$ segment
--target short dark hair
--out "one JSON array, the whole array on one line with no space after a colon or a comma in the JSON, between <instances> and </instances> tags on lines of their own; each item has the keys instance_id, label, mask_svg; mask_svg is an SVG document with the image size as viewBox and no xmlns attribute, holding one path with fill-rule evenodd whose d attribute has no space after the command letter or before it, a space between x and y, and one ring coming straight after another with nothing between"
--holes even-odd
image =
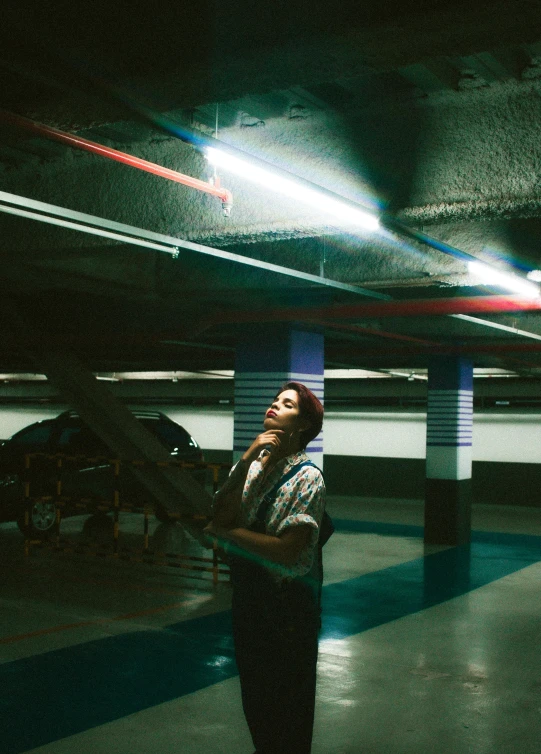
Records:
<instances>
[{"instance_id":1,"label":"short dark hair","mask_svg":"<svg viewBox=\"0 0 541 754\"><path fill-rule=\"evenodd\" d=\"M322 426L324 413L324 409L322 403L313 392L302 383L294 381L290 381L282 385L275 398L286 390L295 390L298 395L299 414L301 418L310 421L310 426L300 434L301 449L305 449L308 444L320 433Z\"/></svg>"}]
</instances>

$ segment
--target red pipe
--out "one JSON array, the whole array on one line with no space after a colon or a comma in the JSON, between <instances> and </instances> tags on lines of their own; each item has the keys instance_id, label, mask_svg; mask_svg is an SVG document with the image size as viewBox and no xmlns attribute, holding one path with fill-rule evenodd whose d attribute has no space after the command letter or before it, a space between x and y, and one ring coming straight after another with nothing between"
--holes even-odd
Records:
<instances>
[{"instance_id":1,"label":"red pipe","mask_svg":"<svg viewBox=\"0 0 541 754\"><path fill-rule=\"evenodd\" d=\"M358 334L364 335L364 334L393 340L397 340L422 346L433 347L441 347L441 343L418 338L411 336L391 332L378 329L353 325L329 323L322 320L314 319L309 322L320 325L327 329L332 329L336 331L351 332Z\"/></svg>"},{"instance_id":2,"label":"red pipe","mask_svg":"<svg viewBox=\"0 0 541 754\"><path fill-rule=\"evenodd\" d=\"M492 314L521 311L541 311L541 299L532 300L517 296L501 295L499 296L481 296L380 302L340 305L327 307L311 308L304 307L263 310L254 312L239 311L223 312L214 320L212 324L278 321L337 319L359 319L369 317L383 317L445 315L456 314Z\"/></svg>"},{"instance_id":3,"label":"red pipe","mask_svg":"<svg viewBox=\"0 0 541 754\"><path fill-rule=\"evenodd\" d=\"M474 357L478 354L496 355L501 354L525 354L541 352L541 343L509 343L487 344L452 344L446 345L442 344L438 347L432 347L430 354L470 354ZM379 348L361 349L357 347L344 350L343 346L329 346L326 350L329 361L342 360L356 356L361 359L381 358L383 356L387 358L411 358L416 356L426 358L428 349L417 346L409 348ZM527 362L517 359L513 359L513 363L520 363L524 366Z\"/></svg>"},{"instance_id":4,"label":"red pipe","mask_svg":"<svg viewBox=\"0 0 541 754\"><path fill-rule=\"evenodd\" d=\"M214 184L203 181L117 150L36 122L26 118L0 109L0 120L11 125L23 128L38 135L55 140L73 147L91 152L170 180L177 182L212 195L221 199L225 213L229 214L232 203L232 195L230 191L220 186L218 181Z\"/></svg>"}]
</instances>

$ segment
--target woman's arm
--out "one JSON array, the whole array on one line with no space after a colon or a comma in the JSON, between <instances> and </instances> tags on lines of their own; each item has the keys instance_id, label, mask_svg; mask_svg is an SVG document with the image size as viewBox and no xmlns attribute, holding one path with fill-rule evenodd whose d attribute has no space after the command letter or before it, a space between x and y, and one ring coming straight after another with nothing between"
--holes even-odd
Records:
<instances>
[{"instance_id":1,"label":"woman's arm","mask_svg":"<svg viewBox=\"0 0 541 754\"><path fill-rule=\"evenodd\" d=\"M234 525L237 520L240 509L243 489L250 465L249 461L241 459L234 468L226 481L217 492L214 498L213 517L212 526L226 529Z\"/></svg>"},{"instance_id":2,"label":"woman's arm","mask_svg":"<svg viewBox=\"0 0 541 754\"><path fill-rule=\"evenodd\" d=\"M254 532L248 529L240 527L229 529L222 529L213 525L207 530L216 536L219 544L227 551L227 545L230 543L264 560L286 566L290 566L296 563L302 551L309 541L312 527L307 524L289 526L283 534L276 536Z\"/></svg>"}]
</instances>

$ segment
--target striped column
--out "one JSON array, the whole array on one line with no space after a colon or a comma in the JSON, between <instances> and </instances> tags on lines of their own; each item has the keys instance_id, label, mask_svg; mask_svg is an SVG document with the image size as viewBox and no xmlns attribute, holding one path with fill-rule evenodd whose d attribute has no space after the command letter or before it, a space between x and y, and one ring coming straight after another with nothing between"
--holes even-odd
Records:
<instances>
[{"instance_id":1,"label":"striped column","mask_svg":"<svg viewBox=\"0 0 541 754\"><path fill-rule=\"evenodd\" d=\"M425 522L425 542L433 544L462 544L470 541L471 529L472 424L473 418L473 370L472 363L464 359L452 357L435 357L429 364L426 461Z\"/></svg>"},{"instance_id":2,"label":"striped column","mask_svg":"<svg viewBox=\"0 0 541 754\"><path fill-rule=\"evenodd\" d=\"M267 327L251 330L247 338L237 345L235 376L234 436L234 461L238 460L257 435L262 432L265 413L283 383L292 380L305 384L323 403L324 338L322 334L284 328ZM323 464L323 431L308 446L307 451L311 459L321 468Z\"/></svg>"}]
</instances>

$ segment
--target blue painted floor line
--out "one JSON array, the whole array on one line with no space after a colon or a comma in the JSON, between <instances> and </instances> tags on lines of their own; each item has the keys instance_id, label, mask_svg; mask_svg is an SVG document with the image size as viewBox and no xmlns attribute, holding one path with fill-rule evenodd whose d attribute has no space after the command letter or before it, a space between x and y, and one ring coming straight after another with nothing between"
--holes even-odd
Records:
<instances>
[{"instance_id":1,"label":"blue painted floor line","mask_svg":"<svg viewBox=\"0 0 541 754\"><path fill-rule=\"evenodd\" d=\"M367 533L372 533L387 536L410 537L423 537L423 527L413 525L385 523L335 518L333 515L332 521L336 532Z\"/></svg>"},{"instance_id":2,"label":"blue painted floor line","mask_svg":"<svg viewBox=\"0 0 541 754\"><path fill-rule=\"evenodd\" d=\"M337 532L366 533L372 533L387 536L422 538L424 534L424 526L385 523L357 520L333 518L333 524ZM473 530L471 536L472 542L489 542L512 545L530 544L541 548L541 536L520 534L513 534Z\"/></svg>"},{"instance_id":3,"label":"blue painted floor line","mask_svg":"<svg viewBox=\"0 0 541 754\"><path fill-rule=\"evenodd\" d=\"M483 542L457 548L452 548L411 561L345 581L327 585L324 589L324 624L321 638L341 639L431 607L484 586L541 560L541 538L534 538L538 542L511 545Z\"/></svg>"},{"instance_id":4,"label":"blue painted floor line","mask_svg":"<svg viewBox=\"0 0 541 754\"><path fill-rule=\"evenodd\" d=\"M231 633L231 611L222 612L173 624L161 630L133 632L88 642L0 665L0 713L2 754L16 754L163 703L233 677L236 673ZM452 548L411 561L323 587L324 622L321 639L341 639L428 608L483 586L541 560L541 537L499 535L491 540L490 533L483 533L482 540L466 547Z\"/></svg>"}]
</instances>

